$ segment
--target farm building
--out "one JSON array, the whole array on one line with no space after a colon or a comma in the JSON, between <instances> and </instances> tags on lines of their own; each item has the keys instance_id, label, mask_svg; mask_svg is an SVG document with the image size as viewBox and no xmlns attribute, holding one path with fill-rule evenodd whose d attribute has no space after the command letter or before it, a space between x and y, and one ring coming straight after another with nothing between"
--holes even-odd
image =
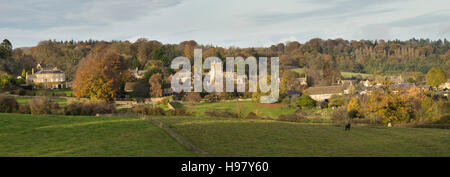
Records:
<instances>
[{"instance_id":1,"label":"farm building","mask_svg":"<svg viewBox=\"0 0 450 177\"><path fill-rule=\"evenodd\" d=\"M320 86L316 87L311 87L306 90L307 94L313 99L320 102L324 101L328 101L331 97L333 95L342 95L343 93L343 88L340 86Z\"/></svg>"}]
</instances>

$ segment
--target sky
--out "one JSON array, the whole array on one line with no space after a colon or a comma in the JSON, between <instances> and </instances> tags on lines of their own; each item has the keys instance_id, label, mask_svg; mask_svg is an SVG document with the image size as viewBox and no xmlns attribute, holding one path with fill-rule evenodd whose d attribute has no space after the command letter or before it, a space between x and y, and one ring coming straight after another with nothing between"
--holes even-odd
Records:
<instances>
[{"instance_id":1,"label":"sky","mask_svg":"<svg viewBox=\"0 0 450 177\"><path fill-rule=\"evenodd\" d=\"M432 40L450 38L450 0L296 0L194 0L79 0L75 1L61 0L0 0L0 39L9 39L15 47L26 47L38 45L39 41L51 39L60 40L118 40L134 42L137 38L146 38L150 40L156 40L166 43L176 44L186 40L194 40L200 44L227 47L233 46L240 47L265 47L282 42L291 41L298 41L303 43L313 38L332 39L341 38L349 40L371 40L382 39L386 40L395 39L405 40L413 38L428 38Z\"/></svg>"}]
</instances>

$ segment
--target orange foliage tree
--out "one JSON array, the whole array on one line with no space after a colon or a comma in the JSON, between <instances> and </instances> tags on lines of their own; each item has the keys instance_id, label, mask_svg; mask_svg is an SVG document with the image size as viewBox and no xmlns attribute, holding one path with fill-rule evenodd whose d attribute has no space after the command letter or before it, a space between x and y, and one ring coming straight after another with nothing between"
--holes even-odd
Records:
<instances>
[{"instance_id":1,"label":"orange foliage tree","mask_svg":"<svg viewBox=\"0 0 450 177\"><path fill-rule=\"evenodd\" d=\"M114 99L124 86L125 82L130 79L130 75L127 71L127 69L122 57L116 52L105 47L101 47L91 53L86 57L81 60L78 66L73 85L73 92L76 97L87 97L92 99L109 100Z\"/></svg>"}]
</instances>

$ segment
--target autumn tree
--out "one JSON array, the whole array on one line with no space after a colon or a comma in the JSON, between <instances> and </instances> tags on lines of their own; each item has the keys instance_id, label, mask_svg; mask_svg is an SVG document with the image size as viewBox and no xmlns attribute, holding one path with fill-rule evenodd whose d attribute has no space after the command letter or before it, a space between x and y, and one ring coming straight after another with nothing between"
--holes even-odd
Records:
<instances>
[{"instance_id":1,"label":"autumn tree","mask_svg":"<svg viewBox=\"0 0 450 177\"><path fill-rule=\"evenodd\" d=\"M195 48L198 44L193 40L189 40L191 41L184 41L179 44L179 45L184 47L184 56L189 59L193 61L193 54L194 46Z\"/></svg>"},{"instance_id":2,"label":"autumn tree","mask_svg":"<svg viewBox=\"0 0 450 177\"><path fill-rule=\"evenodd\" d=\"M431 86L432 87L438 87L438 86L446 81L446 74L443 70L438 67L432 67L428 72L426 76L426 81L427 85Z\"/></svg>"},{"instance_id":3,"label":"autumn tree","mask_svg":"<svg viewBox=\"0 0 450 177\"><path fill-rule=\"evenodd\" d=\"M349 102L347 106L347 110L349 117L354 118L354 117L358 117L359 116L360 104L359 99L355 97L353 97Z\"/></svg>"},{"instance_id":4,"label":"autumn tree","mask_svg":"<svg viewBox=\"0 0 450 177\"><path fill-rule=\"evenodd\" d=\"M122 57L116 52L112 50L108 50L107 48L103 48L96 51L94 51L85 58L80 61L75 77L73 88L74 95L78 97L87 97L93 99L110 100L115 98L124 86L125 82L129 80L130 76Z\"/></svg>"},{"instance_id":5,"label":"autumn tree","mask_svg":"<svg viewBox=\"0 0 450 177\"><path fill-rule=\"evenodd\" d=\"M368 103L368 112L372 112L384 118L384 123L393 122L408 122L413 119L415 115L415 111L411 105L402 97L387 91L373 93L370 97Z\"/></svg>"},{"instance_id":6,"label":"autumn tree","mask_svg":"<svg viewBox=\"0 0 450 177\"><path fill-rule=\"evenodd\" d=\"M153 97L161 97L162 95L162 77L160 73L156 73L151 76L148 82L149 82L150 86L150 96Z\"/></svg>"}]
</instances>

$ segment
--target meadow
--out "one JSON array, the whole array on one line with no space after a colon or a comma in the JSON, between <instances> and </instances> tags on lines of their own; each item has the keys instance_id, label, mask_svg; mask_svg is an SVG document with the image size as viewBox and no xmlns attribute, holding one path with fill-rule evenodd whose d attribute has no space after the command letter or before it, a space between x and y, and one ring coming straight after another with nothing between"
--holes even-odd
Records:
<instances>
[{"instance_id":1,"label":"meadow","mask_svg":"<svg viewBox=\"0 0 450 177\"><path fill-rule=\"evenodd\" d=\"M16 101L20 104L27 104L30 100L34 99L31 97L16 97ZM63 98L52 98L52 101L57 103L61 105L67 105L68 102L67 99Z\"/></svg>"},{"instance_id":2,"label":"meadow","mask_svg":"<svg viewBox=\"0 0 450 177\"><path fill-rule=\"evenodd\" d=\"M330 124L313 124L284 122L269 120L256 120L213 118L172 118L162 117L158 119L166 124L183 137L194 144L201 149L209 153L210 156L296 156L319 157L342 156L346 157L359 156L371 157L374 156L392 156L396 157L411 156L450 156L450 130L444 129L404 128L396 127L392 128L384 127L380 127L360 126L352 127L351 131L344 131L343 127Z\"/></svg>"},{"instance_id":3,"label":"meadow","mask_svg":"<svg viewBox=\"0 0 450 177\"><path fill-rule=\"evenodd\" d=\"M370 77L374 77L376 75L372 74L364 73L346 72L341 72L342 77L347 78L356 77L360 76L364 79L366 79ZM300 74L305 73L305 69L303 68L293 68L295 69L291 69L291 71L294 71Z\"/></svg>"},{"instance_id":4,"label":"meadow","mask_svg":"<svg viewBox=\"0 0 450 177\"><path fill-rule=\"evenodd\" d=\"M0 113L0 156L195 156L195 154L179 144L162 130L145 120L133 117L104 117L41 115L13 114Z\"/></svg>"},{"instance_id":5,"label":"meadow","mask_svg":"<svg viewBox=\"0 0 450 177\"><path fill-rule=\"evenodd\" d=\"M349 131L344 131L343 127L325 123L296 123L271 120L226 118L150 116L150 118L157 119L187 141L206 152L208 156L273 156L328 157L340 156L347 157L361 156L366 157L383 157L387 156L400 157L420 157L425 156L450 157L450 131L446 129L386 127L355 126ZM150 121L136 117L118 116L109 117L81 116L39 115L0 113L0 156L165 156L199 156L171 138L163 129L153 125Z\"/></svg>"},{"instance_id":6,"label":"meadow","mask_svg":"<svg viewBox=\"0 0 450 177\"><path fill-rule=\"evenodd\" d=\"M256 101L230 101L226 102L217 102L209 103L205 102L199 103L184 103L184 107L191 111L195 111L195 116L200 117L205 117L205 111L218 110L216 109L223 110L227 110L231 112L235 112L238 110L242 111L242 114L245 116L252 112L253 112L262 117L275 119L279 117L280 115L285 114L291 114L297 109L293 107L291 108L283 104L263 104Z\"/></svg>"}]
</instances>

